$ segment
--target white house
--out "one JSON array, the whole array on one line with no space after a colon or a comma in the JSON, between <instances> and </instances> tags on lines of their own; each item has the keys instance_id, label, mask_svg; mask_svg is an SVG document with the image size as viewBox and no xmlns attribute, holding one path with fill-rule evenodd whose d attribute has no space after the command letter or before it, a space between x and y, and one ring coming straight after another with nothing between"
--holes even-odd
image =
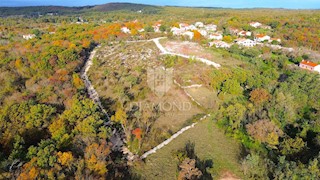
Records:
<instances>
[{"instance_id":1,"label":"white house","mask_svg":"<svg viewBox=\"0 0 320 180\"><path fill-rule=\"evenodd\" d=\"M247 31L241 31L237 34L242 37L246 36L250 36L253 34L251 32Z\"/></svg>"},{"instance_id":2,"label":"white house","mask_svg":"<svg viewBox=\"0 0 320 180\"><path fill-rule=\"evenodd\" d=\"M272 38L269 40L269 44L270 43L274 41L278 41L277 42L281 43L281 39L277 38Z\"/></svg>"},{"instance_id":3,"label":"white house","mask_svg":"<svg viewBox=\"0 0 320 180\"><path fill-rule=\"evenodd\" d=\"M123 33L127 34L131 34L131 31L126 27L122 27L121 30Z\"/></svg>"},{"instance_id":4,"label":"white house","mask_svg":"<svg viewBox=\"0 0 320 180\"><path fill-rule=\"evenodd\" d=\"M217 29L217 25L211 24L207 24L209 25L204 25L204 28L208 31L216 31Z\"/></svg>"},{"instance_id":5,"label":"white house","mask_svg":"<svg viewBox=\"0 0 320 180\"><path fill-rule=\"evenodd\" d=\"M272 38L270 36L262 34L259 34L255 35L255 41L260 42L268 41Z\"/></svg>"},{"instance_id":6,"label":"white house","mask_svg":"<svg viewBox=\"0 0 320 180\"><path fill-rule=\"evenodd\" d=\"M239 29L233 28L229 28L229 30L230 34L235 35L239 35L237 34L241 31Z\"/></svg>"},{"instance_id":7,"label":"white house","mask_svg":"<svg viewBox=\"0 0 320 180\"><path fill-rule=\"evenodd\" d=\"M161 23L157 23L152 27L154 28L154 32L160 32L160 29Z\"/></svg>"},{"instance_id":8,"label":"white house","mask_svg":"<svg viewBox=\"0 0 320 180\"><path fill-rule=\"evenodd\" d=\"M199 28L203 28L204 26L205 25L201 22L197 22L196 21L195 26Z\"/></svg>"},{"instance_id":9,"label":"white house","mask_svg":"<svg viewBox=\"0 0 320 180\"><path fill-rule=\"evenodd\" d=\"M176 28L178 27L174 27L170 29L172 30L170 31L174 34L173 35L179 36L183 34L185 31L184 29Z\"/></svg>"},{"instance_id":10,"label":"white house","mask_svg":"<svg viewBox=\"0 0 320 180\"><path fill-rule=\"evenodd\" d=\"M314 67L314 71L318 72L320 75L320 65L316 65L318 66Z\"/></svg>"},{"instance_id":11,"label":"white house","mask_svg":"<svg viewBox=\"0 0 320 180\"><path fill-rule=\"evenodd\" d=\"M182 29L187 30L189 26L189 24L184 23L180 23L179 25L180 29Z\"/></svg>"},{"instance_id":12,"label":"white house","mask_svg":"<svg viewBox=\"0 0 320 180\"><path fill-rule=\"evenodd\" d=\"M252 47L256 45L256 42L249 39L237 39L236 42L238 45L246 47Z\"/></svg>"},{"instance_id":13,"label":"white house","mask_svg":"<svg viewBox=\"0 0 320 180\"><path fill-rule=\"evenodd\" d=\"M320 72L320 65L317 64L313 62L306 60L302 60L299 65L299 67L305 69L318 72L319 74Z\"/></svg>"},{"instance_id":14,"label":"white house","mask_svg":"<svg viewBox=\"0 0 320 180\"><path fill-rule=\"evenodd\" d=\"M144 28L142 28L137 31L140 32L140 33L145 31Z\"/></svg>"},{"instance_id":15,"label":"white house","mask_svg":"<svg viewBox=\"0 0 320 180\"><path fill-rule=\"evenodd\" d=\"M270 26L266 25L262 25L259 27L263 29L267 29L271 30L273 28Z\"/></svg>"},{"instance_id":16,"label":"white house","mask_svg":"<svg viewBox=\"0 0 320 180\"><path fill-rule=\"evenodd\" d=\"M23 38L27 40L35 38L37 36L34 34L26 34L28 35L23 35Z\"/></svg>"},{"instance_id":17,"label":"white house","mask_svg":"<svg viewBox=\"0 0 320 180\"><path fill-rule=\"evenodd\" d=\"M223 36L221 34L213 33L215 34L210 34L208 38L208 39L221 40L223 39Z\"/></svg>"},{"instance_id":18,"label":"white house","mask_svg":"<svg viewBox=\"0 0 320 180\"><path fill-rule=\"evenodd\" d=\"M202 29L198 30L198 31L203 37L207 37L208 35L207 31Z\"/></svg>"},{"instance_id":19,"label":"white house","mask_svg":"<svg viewBox=\"0 0 320 180\"><path fill-rule=\"evenodd\" d=\"M209 42L209 47L215 46L217 48L230 48L231 46L231 44L229 44L223 41L217 40L216 40L212 42Z\"/></svg>"},{"instance_id":20,"label":"white house","mask_svg":"<svg viewBox=\"0 0 320 180\"><path fill-rule=\"evenodd\" d=\"M185 36L187 36L190 40L193 39L194 35L194 33L189 31L184 32L182 35Z\"/></svg>"},{"instance_id":21,"label":"white house","mask_svg":"<svg viewBox=\"0 0 320 180\"><path fill-rule=\"evenodd\" d=\"M250 22L250 26L251 26L255 28L257 28L261 26L262 24L258 22Z\"/></svg>"},{"instance_id":22,"label":"white house","mask_svg":"<svg viewBox=\"0 0 320 180\"><path fill-rule=\"evenodd\" d=\"M185 29L187 30L191 30L192 31L197 29L196 26L192 25L188 25L190 26L186 26Z\"/></svg>"}]
</instances>

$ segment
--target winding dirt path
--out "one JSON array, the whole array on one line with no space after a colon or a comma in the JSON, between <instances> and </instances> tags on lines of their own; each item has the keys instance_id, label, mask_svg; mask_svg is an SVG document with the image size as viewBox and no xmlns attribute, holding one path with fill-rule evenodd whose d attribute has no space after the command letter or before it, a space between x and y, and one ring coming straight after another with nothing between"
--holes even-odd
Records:
<instances>
[{"instance_id":1,"label":"winding dirt path","mask_svg":"<svg viewBox=\"0 0 320 180\"><path fill-rule=\"evenodd\" d=\"M105 124L106 126L110 126L110 117L109 115L102 105L101 101L100 100L98 92L94 89L94 87L89 79L88 74L87 74L89 70L93 63L93 59L95 56L97 51L101 46L99 45L92 51L84 66L80 71L80 75L85 84L86 89L87 89L89 97L94 101L105 115L106 115L108 120ZM112 131L113 131L112 135L110 139L113 145L113 149L120 150L126 156L129 161L134 160L135 156L125 145L125 137L123 137L123 132L113 127Z\"/></svg>"}]
</instances>

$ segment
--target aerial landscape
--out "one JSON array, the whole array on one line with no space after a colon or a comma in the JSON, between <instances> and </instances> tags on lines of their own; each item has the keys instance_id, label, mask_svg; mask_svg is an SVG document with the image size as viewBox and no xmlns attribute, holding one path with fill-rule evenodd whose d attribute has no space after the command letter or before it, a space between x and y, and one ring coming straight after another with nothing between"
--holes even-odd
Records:
<instances>
[{"instance_id":1,"label":"aerial landscape","mask_svg":"<svg viewBox=\"0 0 320 180\"><path fill-rule=\"evenodd\" d=\"M237 1L233 0L219 1L145 1L113 2L80 0L76 1L4 0L0 6L0 179L61 179L194 180L199 179L238 180L242 179L313 180L320 179L320 3L316 0L294 1L284 0L280 2L274 0L258 1Z\"/></svg>"}]
</instances>

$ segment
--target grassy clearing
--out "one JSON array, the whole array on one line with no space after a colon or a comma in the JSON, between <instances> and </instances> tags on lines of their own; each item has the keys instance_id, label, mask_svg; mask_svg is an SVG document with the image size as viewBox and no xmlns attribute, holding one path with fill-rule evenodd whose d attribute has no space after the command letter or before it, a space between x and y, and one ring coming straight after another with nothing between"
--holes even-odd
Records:
<instances>
[{"instance_id":1,"label":"grassy clearing","mask_svg":"<svg viewBox=\"0 0 320 180\"><path fill-rule=\"evenodd\" d=\"M195 143L195 154L202 160L213 160L213 168L209 171L216 177L220 177L225 171L231 172L240 178L242 175L238 161L238 157L240 153L240 145L234 140L225 136L223 132L215 125L213 121L209 119L205 119L193 128L187 131L169 144L155 153L146 158L145 162L137 163L133 168L133 172L142 179L164 179L168 180L176 178L178 170L177 169L178 160L174 157L173 152L184 148L186 143L189 141Z\"/></svg>"},{"instance_id":2,"label":"grassy clearing","mask_svg":"<svg viewBox=\"0 0 320 180\"><path fill-rule=\"evenodd\" d=\"M218 102L219 100L217 96L217 92L216 92L205 87L201 87L197 88L189 88L184 90L191 95L195 100L201 104L204 108L213 110L218 108Z\"/></svg>"}]
</instances>

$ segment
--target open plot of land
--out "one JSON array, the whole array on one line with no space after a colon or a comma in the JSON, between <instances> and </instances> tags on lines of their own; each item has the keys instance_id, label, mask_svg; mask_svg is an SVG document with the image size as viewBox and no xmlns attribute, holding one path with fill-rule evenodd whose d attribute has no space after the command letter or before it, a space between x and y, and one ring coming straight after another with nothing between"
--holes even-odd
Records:
<instances>
[{"instance_id":1,"label":"open plot of land","mask_svg":"<svg viewBox=\"0 0 320 180\"><path fill-rule=\"evenodd\" d=\"M157 151L157 153L151 155L145 159L145 161L134 167L134 172L142 179L161 179L172 180L177 178L178 159L174 157L173 153L184 148L189 141L195 144L195 153L202 161L207 160L212 160L213 164L213 168L211 172L217 177L222 177L225 171L233 172L236 176L241 177L242 175L238 161L238 157L240 153L240 145L234 140L225 136L221 129L217 128L213 121L209 119L205 119L197 124L195 127L190 129L167 145L163 148Z\"/></svg>"},{"instance_id":2,"label":"open plot of land","mask_svg":"<svg viewBox=\"0 0 320 180\"><path fill-rule=\"evenodd\" d=\"M205 48L203 47L199 44L194 42L184 41L176 41L164 39L160 41L163 46L169 51L175 53L179 53L191 56L195 56L211 60L223 66L237 66L243 64L241 61L230 57L227 58L222 56L221 53L216 52L209 48Z\"/></svg>"},{"instance_id":3,"label":"open plot of land","mask_svg":"<svg viewBox=\"0 0 320 180\"><path fill-rule=\"evenodd\" d=\"M170 89L164 96L158 97L149 86L148 81L148 69L161 66L163 61L160 60L165 56L159 56L159 51L153 42L129 42L125 43L116 43L102 47L97 53L92 66L89 72L90 78L101 99L102 103L111 114L115 113L121 103L129 118L127 125L127 130L130 134L134 128L141 128L144 133L143 140L139 153L142 153L157 145L188 124L191 123L192 117L198 114L203 114L203 112L197 105L193 103L183 90L173 83ZM135 105L140 109L132 111Z\"/></svg>"}]
</instances>

